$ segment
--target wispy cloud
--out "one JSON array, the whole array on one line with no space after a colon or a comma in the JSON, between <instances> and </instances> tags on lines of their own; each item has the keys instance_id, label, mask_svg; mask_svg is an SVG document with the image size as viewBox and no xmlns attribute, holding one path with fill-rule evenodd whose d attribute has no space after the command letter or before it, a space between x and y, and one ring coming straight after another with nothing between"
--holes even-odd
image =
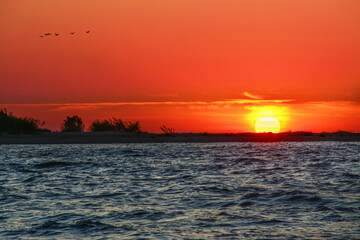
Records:
<instances>
[{"instance_id":1,"label":"wispy cloud","mask_svg":"<svg viewBox=\"0 0 360 240\"><path fill-rule=\"evenodd\" d=\"M255 95L248 92L244 92L243 95L249 98L257 100L262 99L260 96Z\"/></svg>"},{"instance_id":2,"label":"wispy cloud","mask_svg":"<svg viewBox=\"0 0 360 240\"><path fill-rule=\"evenodd\" d=\"M54 108L60 110L72 109L87 108L115 107L118 106L138 106L171 105L175 105L173 106L180 105L198 106L211 105L230 105L267 104L272 104L289 103L294 101L290 99L278 100L266 100L244 99L231 99L233 100L209 101L155 101L133 102L114 102L92 103L68 103L58 104L54 103L46 104L6 104L6 106L12 106L17 107L21 106L26 107L24 106L33 107L45 107Z\"/></svg>"}]
</instances>

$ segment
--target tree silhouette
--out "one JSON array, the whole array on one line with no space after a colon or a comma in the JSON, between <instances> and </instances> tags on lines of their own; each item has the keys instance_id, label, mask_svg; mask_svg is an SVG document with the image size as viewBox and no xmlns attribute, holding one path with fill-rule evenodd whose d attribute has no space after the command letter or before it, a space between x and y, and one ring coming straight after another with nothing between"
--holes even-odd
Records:
<instances>
[{"instance_id":1,"label":"tree silhouette","mask_svg":"<svg viewBox=\"0 0 360 240\"><path fill-rule=\"evenodd\" d=\"M2 109L1 107L0 112L0 133L2 132L15 133L33 133L49 131L51 130L41 128L44 124L44 122L40 122L40 120L35 119L31 117L17 117L7 112L6 108Z\"/></svg>"},{"instance_id":2,"label":"tree silhouette","mask_svg":"<svg viewBox=\"0 0 360 240\"><path fill-rule=\"evenodd\" d=\"M82 132L84 129L84 125L81 118L79 116L75 115L71 117L69 116L67 116L66 121L65 119L61 127L62 132Z\"/></svg>"}]
</instances>

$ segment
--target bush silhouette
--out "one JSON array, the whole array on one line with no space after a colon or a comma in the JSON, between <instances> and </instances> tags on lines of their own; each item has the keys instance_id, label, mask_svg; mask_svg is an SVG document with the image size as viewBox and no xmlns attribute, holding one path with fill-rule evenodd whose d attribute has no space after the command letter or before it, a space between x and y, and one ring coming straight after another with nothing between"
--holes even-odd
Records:
<instances>
[{"instance_id":1,"label":"bush silhouette","mask_svg":"<svg viewBox=\"0 0 360 240\"><path fill-rule=\"evenodd\" d=\"M1 132L14 133L34 133L39 132L50 131L51 130L39 128L45 124L45 122L40 122L40 120L35 119L31 117L23 117L25 118L13 116L12 113L8 113L6 109L1 108L0 111L0 134Z\"/></svg>"},{"instance_id":2,"label":"bush silhouette","mask_svg":"<svg viewBox=\"0 0 360 240\"><path fill-rule=\"evenodd\" d=\"M175 129L173 128L169 128L164 125L160 128L162 130L165 135L169 136L173 136L174 132L175 134Z\"/></svg>"},{"instance_id":3,"label":"bush silhouette","mask_svg":"<svg viewBox=\"0 0 360 240\"><path fill-rule=\"evenodd\" d=\"M81 118L79 116L75 115L71 117L69 116L67 116L66 121L65 119L61 127L62 132L82 132L84 129L84 125Z\"/></svg>"},{"instance_id":4,"label":"bush silhouette","mask_svg":"<svg viewBox=\"0 0 360 240\"><path fill-rule=\"evenodd\" d=\"M120 119L112 118L112 119L100 121L101 120L96 120L90 125L89 130L92 131L114 131L127 132L140 133L142 132L141 127L139 121L135 122L135 123L123 121Z\"/></svg>"},{"instance_id":5,"label":"bush silhouette","mask_svg":"<svg viewBox=\"0 0 360 240\"><path fill-rule=\"evenodd\" d=\"M90 125L89 130L92 131L112 131L114 130L111 124L108 120L100 121L101 120L96 120Z\"/></svg>"},{"instance_id":6,"label":"bush silhouette","mask_svg":"<svg viewBox=\"0 0 360 240\"><path fill-rule=\"evenodd\" d=\"M134 123L133 123L129 121L130 122L126 122L126 124L125 131L127 132L140 133L142 132L139 121L137 121Z\"/></svg>"}]
</instances>

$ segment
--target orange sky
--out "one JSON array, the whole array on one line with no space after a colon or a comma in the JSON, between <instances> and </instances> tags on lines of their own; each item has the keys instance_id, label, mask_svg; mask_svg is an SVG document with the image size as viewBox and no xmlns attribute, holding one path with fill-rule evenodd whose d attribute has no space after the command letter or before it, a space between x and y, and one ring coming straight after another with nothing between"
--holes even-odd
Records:
<instances>
[{"instance_id":1,"label":"orange sky","mask_svg":"<svg viewBox=\"0 0 360 240\"><path fill-rule=\"evenodd\" d=\"M97 118L102 119L114 116L129 120L139 120L146 131L157 132L163 123L180 132L233 132L254 131L253 126L256 118L268 113L280 119L282 131L332 131L343 130L360 132L360 1L327 0L301 1L276 0L151 0L0 0L0 105L19 116L32 116L46 121L46 127L56 130L66 115L79 114L87 124ZM60 33L59 37L51 36L40 38L45 32ZM85 30L92 30L86 35Z\"/></svg>"}]
</instances>

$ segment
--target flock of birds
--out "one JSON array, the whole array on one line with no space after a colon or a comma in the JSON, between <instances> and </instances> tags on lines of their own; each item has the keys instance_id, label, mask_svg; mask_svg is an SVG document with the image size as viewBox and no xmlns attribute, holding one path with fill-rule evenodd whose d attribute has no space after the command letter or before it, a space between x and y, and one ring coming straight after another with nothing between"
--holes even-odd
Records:
<instances>
[{"instance_id":1,"label":"flock of birds","mask_svg":"<svg viewBox=\"0 0 360 240\"><path fill-rule=\"evenodd\" d=\"M47 36L51 36L53 34L51 33L44 33L44 35L39 36L42 38L43 38ZM61 34L59 33L54 33L54 36L58 36ZM91 33L90 32L90 30L84 32L87 34ZM70 32L71 35L74 35L76 33L74 32Z\"/></svg>"}]
</instances>

